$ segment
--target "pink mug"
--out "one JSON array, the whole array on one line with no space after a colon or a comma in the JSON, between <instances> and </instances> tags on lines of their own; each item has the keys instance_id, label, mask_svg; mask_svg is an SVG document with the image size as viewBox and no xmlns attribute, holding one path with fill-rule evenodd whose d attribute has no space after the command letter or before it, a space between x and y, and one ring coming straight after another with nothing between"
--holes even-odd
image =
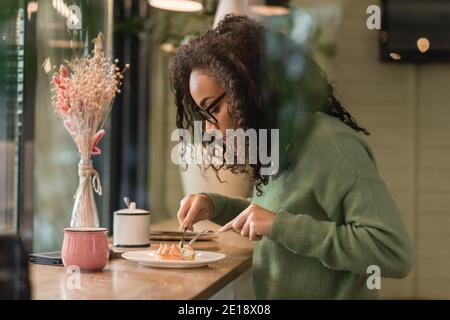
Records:
<instances>
[{"instance_id":1,"label":"pink mug","mask_svg":"<svg viewBox=\"0 0 450 320\"><path fill-rule=\"evenodd\" d=\"M107 239L107 228L90 228L84 227L82 228L64 228L64 237L62 249L62 257L63 263L66 268L70 266L75 266L79 267L81 271L89 271L102 270L107 264L109 257L109 249Z\"/></svg>"}]
</instances>

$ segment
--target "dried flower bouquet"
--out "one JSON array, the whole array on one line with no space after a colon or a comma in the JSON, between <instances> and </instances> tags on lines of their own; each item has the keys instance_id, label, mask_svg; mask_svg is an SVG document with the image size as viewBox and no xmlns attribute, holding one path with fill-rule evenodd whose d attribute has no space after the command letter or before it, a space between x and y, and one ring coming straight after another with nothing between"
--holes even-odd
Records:
<instances>
[{"instance_id":1,"label":"dried flower bouquet","mask_svg":"<svg viewBox=\"0 0 450 320\"><path fill-rule=\"evenodd\" d=\"M79 179L79 185L75 195L75 200L71 220L71 227L99 227L99 221L93 190L101 196L102 190L98 172L94 169L91 158L94 155L98 155L102 152L98 145L105 134L103 127L106 119L110 112L114 98L120 91L124 71L129 67L128 63L122 71L117 65L118 60L111 62L103 53L103 37L100 32L94 40L94 48L91 55L68 61L58 69L56 67L51 81L52 103L58 116L62 119L64 126L71 136L79 152L80 160L78 169Z\"/></svg>"}]
</instances>

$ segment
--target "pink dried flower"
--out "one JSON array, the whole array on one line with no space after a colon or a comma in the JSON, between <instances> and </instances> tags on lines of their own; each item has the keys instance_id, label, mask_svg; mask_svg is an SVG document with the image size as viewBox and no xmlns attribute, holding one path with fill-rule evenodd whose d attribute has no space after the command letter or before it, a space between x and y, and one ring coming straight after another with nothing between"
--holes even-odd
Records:
<instances>
[{"instance_id":1,"label":"pink dried flower","mask_svg":"<svg viewBox=\"0 0 450 320\"><path fill-rule=\"evenodd\" d=\"M55 75L52 77L52 78L54 85L58 86L59 88L60 82L59 77Z\"/></svg>"},{"instance_id":2,"label":"pink dried flower","mask_svg":"<svg viewBox=\"0 0 450 320\"><path fill-rule=\"evenodd\" d=\"M105 135L105 131L104 129L100 129L93 137L92 140L93 140L91 148L91 154L93 155L97 155L101 154L101 149L97 146L98 144L104 136Z\"/></svg>"},{"instance_id":3,"label":"pink dried flower","mask_svg":"<svg viewBox=\"0 0 450 320\"><path fill-rule=\"evenodd\" d=\"M63 78L67 77L68 73L67 68L63 65L61 65L60 68L60 74L62 78Z\"/></svg>"},{"instance_id":4,"label":"pink dried flower","mask_svg":"<svg viewBox=\"0 0 450 320\"><path fill-rule=\"evenodd\" d=\"M73 126L70 120L64 120L63 123L64 126L68 132L72 135L76 134L75 133L75 129L74 131Z\"/></svg>"}]
</instances>

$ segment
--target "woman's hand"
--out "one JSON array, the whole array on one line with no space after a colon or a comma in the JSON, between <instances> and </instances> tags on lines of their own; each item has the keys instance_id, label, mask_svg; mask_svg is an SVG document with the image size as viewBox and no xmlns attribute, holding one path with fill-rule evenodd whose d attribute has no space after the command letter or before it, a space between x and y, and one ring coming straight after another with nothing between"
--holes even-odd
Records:
<instances>
[{"instance_id":1,"label":"woman's hand","mask_svg":"<svg viewBox=\"0 0 450 320\"><path fill-rule=\"evenodd\" d=\"M276 215L274 212L267 210L255 204L251 204L234 219L219 229L218 232L221 232L233 229L240 233L243 236L248 237L252 240L260 240L264 236L266 236L270 234L272 230L272 225Z\"/></svg>"},{"instance_id":2,"label":"woman's hand","mask_svg":"<svg viewBox=\"0 0 450 320\"><path fill-rule=\"evenodd\" d=\"M180 207L177 215L179 222L180 226L180 230L193 230L193 224L201 220L209 219L214 210L214 205L211 199L207 195L203 194L190 194L183 198L180 202Z\"/></svg>"}]
</instances>

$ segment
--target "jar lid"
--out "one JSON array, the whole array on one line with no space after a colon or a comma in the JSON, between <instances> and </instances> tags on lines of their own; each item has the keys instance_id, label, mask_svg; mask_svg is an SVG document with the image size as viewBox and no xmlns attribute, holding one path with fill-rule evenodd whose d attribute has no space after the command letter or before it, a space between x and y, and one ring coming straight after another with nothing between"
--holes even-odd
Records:
<instances>
[{"instance_id":1,"label":"jar lid","mask_svg":"<svg viewBox=\"0 0 450 320\"><path fill-rule=\"evenodd\" d=\"M131 202L129 208L122 209L114 212L114 214L119 215L149 215L150 213L149 211L141 209L136 208L136 204L135 202Z\"/></svg>"}]
</instances>

